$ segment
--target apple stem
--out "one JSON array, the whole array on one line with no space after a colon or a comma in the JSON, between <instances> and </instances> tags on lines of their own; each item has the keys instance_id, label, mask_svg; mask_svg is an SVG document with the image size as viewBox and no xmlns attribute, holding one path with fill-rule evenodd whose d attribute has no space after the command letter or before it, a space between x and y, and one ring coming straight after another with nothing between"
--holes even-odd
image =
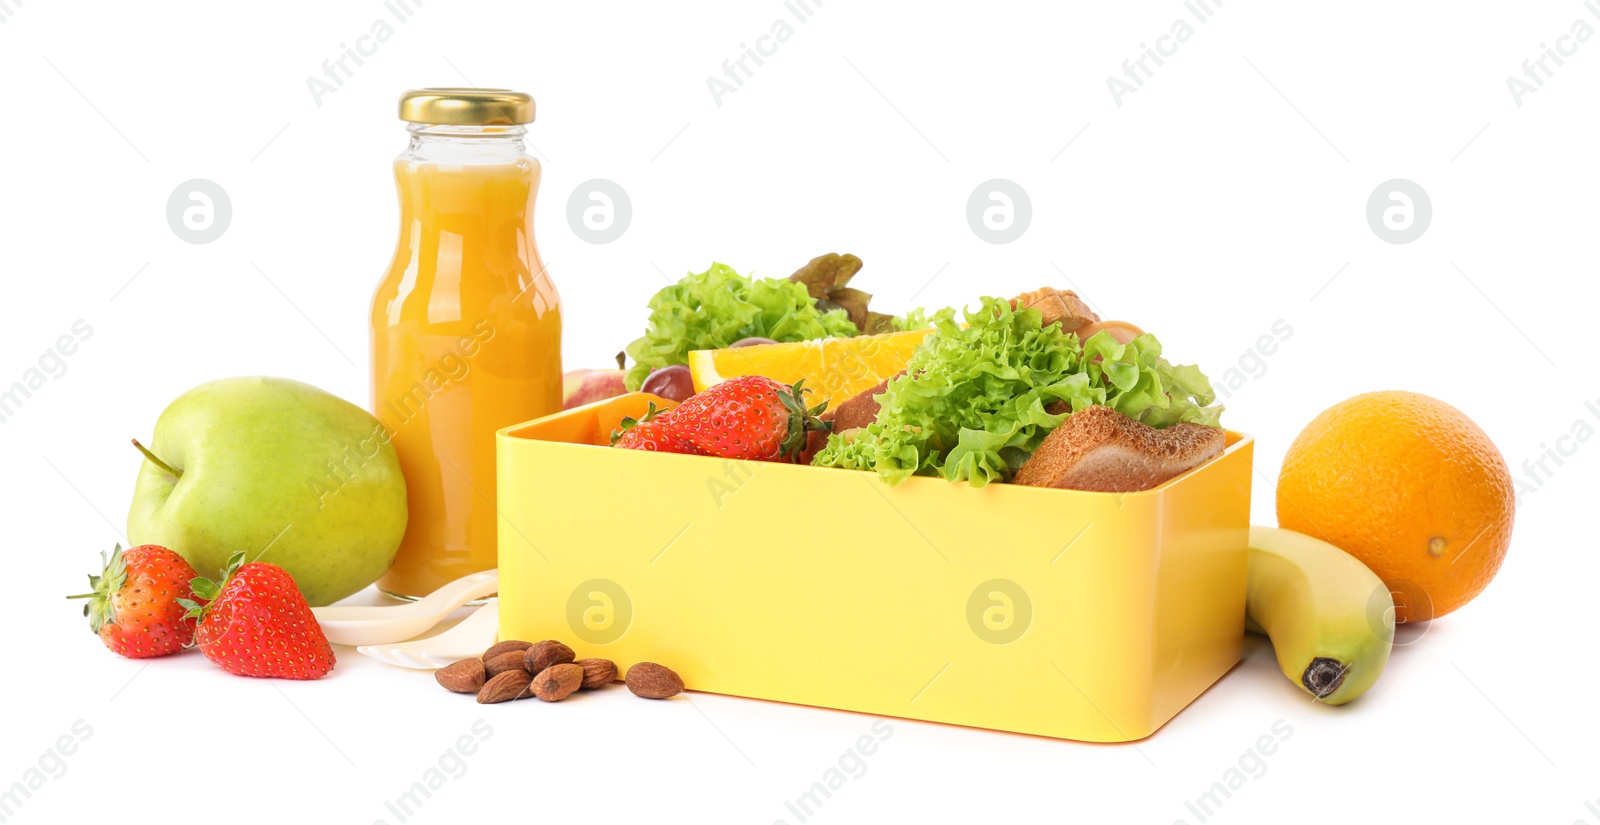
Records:
<instances>
[{"instance_id":1,"label":"apple stem","mask_svg":"<svg viewBox=\"0 0 1600 825\"><path fill-rule=\"evenodd\" d=\"M183 472L174 468L156 456L136 439L131 439L132 445L149 461L166 473L176 479L181 478Z\"/></svg>"}]
</instances>

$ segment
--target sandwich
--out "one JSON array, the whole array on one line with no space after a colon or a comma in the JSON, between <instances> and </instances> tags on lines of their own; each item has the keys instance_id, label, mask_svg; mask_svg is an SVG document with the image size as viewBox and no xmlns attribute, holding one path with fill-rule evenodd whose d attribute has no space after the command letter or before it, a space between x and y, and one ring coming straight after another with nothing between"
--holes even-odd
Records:
<instances>
[{"instance_id":1,"label":"sandwich","mask_svg":"<svg viewBox=\"0 0 1600 825\"><path fill-rule=\"evenodd\" d=\"M1011 479L1012 483L1030 486L1105 492L1133 492L1153 488L1221 454L1225 441L1221 428L1185 422L1159 429L1141 423L1104 406L1094 405L1075 412L1051 432Z\"/></svg>"},{"instance_id":2,"label":"sandwich","mask_svg":"<svg viewBox=\"0 0 1600 825\"><path fill-rule=\"evenodd\" d=\"M1167 362L1155 337L1126 322L1105 321L1075 292L1044 287L1009 300L986 298L958 324L951 309L934 316L935 332L926 338L903 372L840 404L832 413L832 433L818 434L803 458L815 465L876 471L891 485L913 475L936 475L977 486L998 483L1108 492L1132 492L1156 487L1222 453L1225 439L1210 383L1197 367Z\"/></svg>"}]
</instances>

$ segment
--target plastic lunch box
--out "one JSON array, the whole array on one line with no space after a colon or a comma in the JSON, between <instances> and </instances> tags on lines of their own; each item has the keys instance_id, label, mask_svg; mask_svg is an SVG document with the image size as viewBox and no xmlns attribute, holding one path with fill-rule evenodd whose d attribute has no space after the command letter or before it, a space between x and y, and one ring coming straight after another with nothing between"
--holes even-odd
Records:
<instances>
[{"instance_id":1,"label":"plastic lunch box","mask_svg":"<svg viewBox=\"0 0 1600 825\"><path fill-rule=\"evenodd\" d=\"M891 488L872 473L603 448L595 407L582 407L502 430L497 435L501 638L563 639L584 656L610 657L622 670L643 659L668 664L694 690L1077 740L1118 743L1148 737L1236 664L1241 657L1253 439L1230 430L1223 455L1152 490L1124 495L993 484L980 489L919 476Z\"/></svg>"}]
</instances>

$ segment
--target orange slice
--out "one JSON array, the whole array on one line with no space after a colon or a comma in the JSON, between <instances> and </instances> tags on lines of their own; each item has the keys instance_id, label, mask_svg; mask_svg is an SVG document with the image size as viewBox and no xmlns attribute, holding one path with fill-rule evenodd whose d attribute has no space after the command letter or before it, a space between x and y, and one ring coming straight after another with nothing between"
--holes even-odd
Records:
<instances>
[{"instance_id":1,"label":"orange slice","mask_svg":"<svg viewBox=\"0 0 1600 825\"><path fill-rule=\"evenodd\" d=\"M733 348L690 351L688 365L697 392L727 379L749 375L760 375L788 385L804 379L804 388L812 391L804 399L809 406L828 400L830 409L905 369L912 354L932 328L879 335L824 339Z\"/></svg>"}]
</instances>

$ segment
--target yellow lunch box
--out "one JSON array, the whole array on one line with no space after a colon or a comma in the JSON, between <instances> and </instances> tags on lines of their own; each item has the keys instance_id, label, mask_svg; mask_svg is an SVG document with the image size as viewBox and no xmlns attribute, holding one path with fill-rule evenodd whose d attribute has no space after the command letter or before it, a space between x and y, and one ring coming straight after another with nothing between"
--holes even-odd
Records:
<instances>
[{"instance_id":1,"label":"yellow lunch box","mask_svg":"<svg viewBox=\"0 0 1600 825\"><path fill-rule=\"evenodd\" d=\"M1241 657L1253 441L1230 430L1223 455L1152 490L1119 495L995 484L980 488L919 476L891 488L874 473L604 448L597 403L501 430L497 435L501 639L563 639L582 656L609 657L623 670L639 660L668 664L694 690L1077 740L1118 743L1148 737L1228 671Z\"/></svg>"}]
</instances>

